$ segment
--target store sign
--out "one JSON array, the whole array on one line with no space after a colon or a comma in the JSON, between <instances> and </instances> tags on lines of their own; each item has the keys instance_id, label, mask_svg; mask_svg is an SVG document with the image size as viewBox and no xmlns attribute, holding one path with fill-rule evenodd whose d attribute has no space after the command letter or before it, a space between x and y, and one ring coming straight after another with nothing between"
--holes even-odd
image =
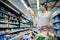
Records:
<instances>
[{"instance_id":1,"label":"store sign","mask_svg":"<svg viewBox=\"0 0 60 40\"><path fill-rule=\"evenodd\" d=\"M0 40L7 40L9 39L5 36L0 36Z\"/></svg>"}]
</instances>

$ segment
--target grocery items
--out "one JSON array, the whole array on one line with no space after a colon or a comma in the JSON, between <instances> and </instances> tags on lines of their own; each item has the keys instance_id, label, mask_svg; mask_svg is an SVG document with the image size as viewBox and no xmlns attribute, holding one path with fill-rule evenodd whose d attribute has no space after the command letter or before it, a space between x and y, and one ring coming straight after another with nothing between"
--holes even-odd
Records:
<instances>
[{"instance_id":1,"label":"grocery items","mask_svg":"<svg viewBox=\"0 0 60 40\"><path fill-rule=\"evenodd\" d=\"M59 31L58 29L57 34L60 35L60 30Z\"/></svg>"},{"instance_id":2,"label":"grocery items","mask_svg":"<svg viewBox=\"0 0 60 40\"><path fill-rule=\"evenodd\" d=\"M8 28L6 31L7 36L8 35L10 34L10 30Z\"/></svg>"},{"instance_id":3,"label":"grocery items","mask_svg":"<svg viewBox=\"0 0 60 40\"><path fill-rule=\"evenodd\" d=\"M56 27L59 28L60 28L60 23L56 23Z\"/></svg>"},{"instance_id":4,"label":"grocery items","mask_svg":"<svg viewBox=\"0 0 60 40\"><path fill-rule=\"evenodd\" d=\"M60 19L57 17L56 16L55 21L58 21Z\"/></svg>"},{"instance_id":5,"label":"grocery items","mask_svg":"<svg viewBox=\"0 0 60 40\"><path fill-rule=\"evenodd\" d=\"M29 40L29 38L25 36L25 37L22 38L22 40Z\"/></svg>"},{"instance_id":6,"label":"grocery items","mask_svg":"<svg viewBox=\"0 0 60 40\"><path fill-rule=\"evenodd\" d=\"M58 31L54 30L54 34L58 33L56 32Z\"/></svg>"},{"instance_id":7,"label":"grocery items","mask_svg":"<svg viewBox=\"0 0 60 40\"><path fill-rule=\"evenodd\" d=\"M0 36L0 40L8 40L8 37L4 36Z\"/></svg>"},{"instance_id":8,"label":"grocery items","mask_svg":"<svg viewBox=\"0 0 60 40\"><path fill-rule=\"evenodd\" d=\"M0 31L0 35L3 34L7 33L4 31Z\"/></svg>"},{"instance_id":9,"label":"grocery items","mask_svg":"<svg viewBox=\"0 0 60 40\"><path fill-rule=\"evenodd\" d=\"M47 40L52 40L52 38L48 36L44 39Z\"/></svg>"},{"instance_id":10,"label":"grocery items","mask_svg":"<svg viewBox=\"0 0 60 40\"><path fill-rule=\"evenodd\" d=\"M11 15L11 12L9 11L4 12L8 15Z\"/></svg>"},{"instance_id":11,"label":"grocery items","mask_svg":"<svg viewBox=\"0 0 60 40\"><path fill-rule=\"evenodd\" d=\"M0 13L5 13L5 9L2 7L0 7Z\"/></svg>"},{"instance_id":12,"label":"grocery items","mask_svg":"<svg viewBox=\"0 0 60 40\"><path fill-rule=\"evenodd\" d=\"M60 37L60 10L59 12L60 8L57 8L54 14L55 14L53 18L53 20L54 32L55 36ZM58 40L60 40L59 38Z\"/></svg>"},{"instance_id":13,"label":"grocery items","mask_svg":"<svg viewBox=\"0 0 60 40\"><path fill-rule=\"evenodd\" d=\"M37 36L36 40L44 40L44 37L40 36Z\"/></svg>"}]
</instances>

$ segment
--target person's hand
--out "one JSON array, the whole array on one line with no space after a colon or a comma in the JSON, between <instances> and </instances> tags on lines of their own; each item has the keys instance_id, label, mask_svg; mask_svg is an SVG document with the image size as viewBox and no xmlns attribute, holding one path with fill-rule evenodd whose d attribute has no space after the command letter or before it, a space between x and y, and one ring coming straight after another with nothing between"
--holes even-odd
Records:
<instances>
[{"instance_id":1,"label":"person's hand","mask_svg":"<svg viewBox=\"0 0 60 40\"><path fill-rule=\"evenodd\" d=\"M29 6L28 11L32 16L34 16L34 12Z\"/></svg>"}]
</instances>

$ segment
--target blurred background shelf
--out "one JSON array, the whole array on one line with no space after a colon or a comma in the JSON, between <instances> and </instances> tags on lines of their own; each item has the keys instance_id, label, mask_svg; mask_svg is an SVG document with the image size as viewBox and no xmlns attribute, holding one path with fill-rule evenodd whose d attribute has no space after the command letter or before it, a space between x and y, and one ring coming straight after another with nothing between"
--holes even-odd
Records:
<instances>
[{"instance_id":1,"label":"blurred background shelf","mask_svg":"<svg viewBox=\"0 0 60 40\"><path fill-rule=\"evenodd\" d=\"M59 30L60 30L60 28L56 27L53 28Z\"/></svg>"},{"instance_id":2,"label":"blurred background shelf","mask_svg":"<svg viewBox=\"0 0 60 40\"><path fill-rule=\"evenodd\" d=\"M54 23L59 23L60 21L59 19L58 21L54 21Z\"/></svg>"}]
</instances>

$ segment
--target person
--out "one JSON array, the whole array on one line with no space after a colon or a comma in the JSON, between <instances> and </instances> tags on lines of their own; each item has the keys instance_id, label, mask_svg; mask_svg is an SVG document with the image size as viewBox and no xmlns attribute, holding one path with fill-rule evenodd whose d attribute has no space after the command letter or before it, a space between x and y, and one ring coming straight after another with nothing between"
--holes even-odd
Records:
<instances>
[{"instance_id":1,"label":"person","mask_svg":"<svg viewBox=\"0 0 60 40\"><path fill-rule=\"evenodd\" d=\"M42 3L39 9L39 13L37 15L37 19L38 17L37 22L37 27L40 27L40 30L42 28L44 30L47 30L46 33L49 31L48 30L48 28L50 28L50 26L52 23L51 24L52 18L52 14L49 10L48 12L47 5L43 3ZM50 34L49 32L49 35L53 37L52 40L54 38L54 34ZM48 34L45 34L45 36L46 35ZM44 31L44 32L45 32L45 31Z\"/></svg>"},{"instance_id":2,"label":"person","mask_svg":"<svg viewBox=\"0 0 60 40\"><path fill-rule=\"evenodd\" d=\"M43 26L48 26L50 24L51 20L51 16L52 16L51 12L47 10L47 5L43 3L41 3L41 5L38 11L40 12L36 14L38 15L36 16L33 11L29 6L28 11L30 13L32 18L30 19L34 21L33 22L34 26L38 25L36 26L41 28Z\"/></svg>"},{"instance_id":3,"label":"person","mask_svg":"<svg viewBox=\"0 0 60 40\"><path fill-rule=\"evenodd\" d=\"M52 16L51 12L47 10L47 5L43 3L42 3L39 9L39 13L37 15L37 27L41 27L40 28L44 27L48 27L49 23L50 25L51 20L51 16Z\"/></svg>"}]
</instances>

